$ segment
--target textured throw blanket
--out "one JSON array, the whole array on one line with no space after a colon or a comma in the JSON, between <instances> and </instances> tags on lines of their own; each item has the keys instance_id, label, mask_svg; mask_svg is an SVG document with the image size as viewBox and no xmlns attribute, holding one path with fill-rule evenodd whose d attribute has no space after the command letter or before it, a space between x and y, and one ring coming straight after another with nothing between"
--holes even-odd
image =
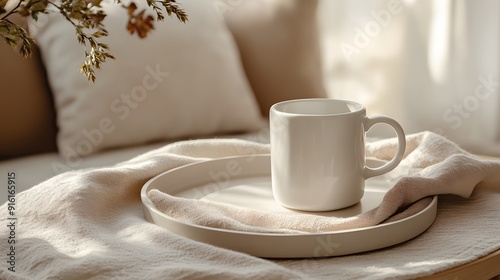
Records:
<instances>
[{"instance_id":1,"label":"textured throw blanket","mask_svg":"<svg viewBox=\"0 0 500 280\"><path fill-rule=\"evenodd\" d=\"M146 181L167 170L190 163L207 159L238 155L266 154L270 146L249 141L220 139L216 140L197 140L175 143L142 155L111 167L68 172L52 178L24 192L17 195L15 252L16 261L15 272L8 269L9 256L3 249L0 258L0 279L113 279L283 279L349 277L377 276L388 276L366 266L362 255L318 260L274 261L262 259L200 243L175 235L160 227L146 221L141 208L140 191ZM213 223L213 219L224 219L233 220L227 227L245 230L250 227L266 231L317 231L366 226L379 223L391 218L400 208L409 206L406 211L418 211L419 203L412 204L434 194L454 194L467 198L479 183L488 188L500 188L500 162L480 160L462 150L444 138L430 132L407 136L407 152L401 166L413 168L425 168L418 176L401 179L392 190L388 192L381 206L363 216L343 221L313 220L308 222L300 219L269 216L262 220L245 220L240 217L255 214L231 206L176 199L157 191L152 191L149 195L158 208L173 215L180 215L189 220L192 215L202 215L204 209L210 208L220 215L213 215L208 219L201 219L202 223ZM367 150L368 156L389 161L397 144L393 139L370 143ZM6 211L0 211L1 226L0 237L6 249L9 236L9 217ZM429 269L442 269L456 263L448 262L441 266L432 263L426 268L411 267L414 272L429 273ZM168 210L176 203L188 203L193 212L173 212ZM335 267L335 263L349 260L353 273ZM500 239L482 247L482 252L500 248ZM393 248L375 254L390 254L397 264L397 251ZM377 261L384 262L384 258L370 258L373 266ZM492 226L498 228L498 218ZM5 203L1 209L8 209Z\"/></svg>"}]
</instances>

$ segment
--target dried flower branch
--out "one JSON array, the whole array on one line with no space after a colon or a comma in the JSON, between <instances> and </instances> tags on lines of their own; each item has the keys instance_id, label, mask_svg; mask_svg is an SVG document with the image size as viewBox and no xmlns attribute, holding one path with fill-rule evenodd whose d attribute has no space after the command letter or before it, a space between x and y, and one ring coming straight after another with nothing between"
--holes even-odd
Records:
<instances>
[{"instance_id":1,"label":"dried flower branch","mask_svg":"<svg viewBox=\"0 0 500 280\"><path fill-rule=\"evenodd\" d=\"M25 57L29 57L32 53L32 48L35 43L33 39L29 36L26 30L8 20L2 20L0 23L0 34L2 34L3 40L13 48L13 49L18 50L19 54Z\"/></svg>"},{"instance_id":2,"label":"dried flower branch","mask_svg":"<svg viewBox=\"0 0 500 280\"><path fill-rule=\"evenodd\" d=\"M95 70L100 68L102 63L106 62L108 58L116 59L110 52L109 46L99 41L100 38L108 36L108 32L105 28L103 21L106 15L101 8L101 4L102 0L63 0L57 3L47 0L19 0L13 8L8 11L6 8L7 0L0 0L0 35L6 43L13 47L22 57L29 57L33 50L35 43L26 30L9 20L10 15L17 14L26 17L30 16L33 20L37 21L40 13L46 14L50 12L48 5L55 7L75 29L78 42L86 47L84 61L79 70L91 81L96 82ZM121 3L121 0L117 0L116 4L120 4L123 8L127 9L129 17L126 27L130 34L137 33L140 38L146 38L149 33L154 29L154 20L153 16L145 14L145 10L137 11L137 6L133 2L126 6ZM188 17L184 10L180 8L176 0L146 0L149 7L151 7L156 14L156 21L162 21L164 17L161 6L166 10L168 16L174 15L182 22L188 21Z\"/></svg>"}]
</instances>

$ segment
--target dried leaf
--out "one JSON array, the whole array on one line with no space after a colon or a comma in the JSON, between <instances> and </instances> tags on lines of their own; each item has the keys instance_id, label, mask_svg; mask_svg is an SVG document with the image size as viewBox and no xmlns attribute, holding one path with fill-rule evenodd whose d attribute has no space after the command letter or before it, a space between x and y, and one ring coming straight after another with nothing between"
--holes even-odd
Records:
<instances>
[{"instance_id":1,"label":"dried leaf","mask_svg":"<svg viewBox=\"0 0 500 280\"><path fill-rule=\"evenodd\" d=\"M4 41L12 47L15 48L17 45L16 40L13 39L9 37L4 37Z\"/></svg>"},{"instance_id":2,"label":"dried leaf","mask_svg":"<svg viewBox=\"0 0 500 280\"><path fill-rule=\"evenodd\" d=\"M128 7L128 9L127 7L129 15L133 15L133 14L137 8L136 4L132 2Z\"/></svg>"},{"instance_id":3,"label":"dried leaf","mask_svg":"<svg viewBox=\"0 0 500 280\"><path fill-rule=\"evenodd\" d=\"M137 10L137 6L133 3L131 3L128 8L129 14L129 19L127 23L127 29L130 34L134 34L136 31L140 38L146 38L149 32L154 29L154 19L151 15L145 16L145 10L141 10L139 13L135 14L133 13Z\"/></svg>"}]
</instances>

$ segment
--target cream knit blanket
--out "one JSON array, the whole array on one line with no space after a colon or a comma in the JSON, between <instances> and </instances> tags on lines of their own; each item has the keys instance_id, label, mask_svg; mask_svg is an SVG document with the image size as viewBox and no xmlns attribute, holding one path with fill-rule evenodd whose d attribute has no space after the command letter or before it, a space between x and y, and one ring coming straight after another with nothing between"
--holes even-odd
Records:
<instances>
[{"instance_id":1,"label":"cream knit blanket","mask_svg":"<svg viewBox=\"0 0 500 280\"><path fill-rule=\"evenodd\" d=\"M0 239L4 243L3 247L14 246L16 255L15 272L9 270L9 256L2 249L0 272L0 279L110 279L270 279L359 278L414 277L427 274L469 261L500 248L500 228L498 203L500 199L500 162L480 160L465 152L449 141L432 133L421 133L407 136L408 148L402 166L424 168L420 176L401 180L387 195L382 205L364 218L361 226L378 223L389 217L400 207L434 194L455 194L468 198L476 185L481 184L481 190L467 199L444 195L439 202L440 207L435 224L419 238L390 249L345 257L301 260L266 260L196 242L176 235L145 220L141 209L140 190L146 181L166 170L194 162L214 158L236 155L269 153L269 145L240 140L196 140L176 143L147 153L112 167L68 172L52 178L18 195L16 214L16 244L6 244L9 236L7 205L2 205ZM368 144L367 155L381 159L390 159L396 142L388 140ZM303 221L288 220L285 224L273 226L273 230L291 229L310 231ZM158 192L149 194L161 208L168 209L171 198ZM266 229L269 224L251 224L253 221L239 220L236 212L234 227L249 226ZM330 224L322 219L319 230L337 229L338 223ZM195 207L206 207L195 201L188 201ZM229 211L221 211L218 219ZM212 208L221 205L207 205Z\"/></svg>"}]
</instances>

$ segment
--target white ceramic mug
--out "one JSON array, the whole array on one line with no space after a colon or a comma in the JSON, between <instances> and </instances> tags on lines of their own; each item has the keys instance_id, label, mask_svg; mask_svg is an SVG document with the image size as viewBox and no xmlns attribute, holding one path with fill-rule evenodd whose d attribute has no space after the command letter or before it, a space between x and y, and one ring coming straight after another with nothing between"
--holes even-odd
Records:
<instances>
[{"instance_id":1,"label":"white ceramic mug","mask_svg":"<svg viewBox=\"0 0 500 280\"><path fill-rule=\"evenodd\" d=\"M364 193L365 179L386 173L397 167L403 157L406 146L405 135L403 130L399 123L392 119L384 116L367 117L365 108L361 104L351 101L319 98L321 99L304 99L285 101L273 105L270 110L270 121L272 180L273 196L283 207L306 211L329 211L352 206L360 201ZM393 159L381 167L375 168L367 167L365 163L365 133L376 123L384 123L393 127L397 135L398 141L398 149Z\"/></svg>"}]
</instances>

